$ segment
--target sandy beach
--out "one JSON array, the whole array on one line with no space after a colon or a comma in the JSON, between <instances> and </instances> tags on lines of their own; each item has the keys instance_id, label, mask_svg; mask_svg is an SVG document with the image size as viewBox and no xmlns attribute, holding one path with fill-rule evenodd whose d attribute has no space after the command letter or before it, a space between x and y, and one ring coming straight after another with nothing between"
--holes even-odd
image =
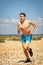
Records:
<instances>
[{"instance_id":1,"label":"sandy beach","mask_svg":"<svg viewBox=\"0 0 43 65\"><path fill-rule=\"evenodd\" d=\"M25 55L24 55L22 46L21 41L5 41L5 43L0 43L0 65L43 65L43 39L39 40L34 41L34 39L30 44L29 46L33 49L33 53L34 53L33 57L30 57L30 58L32 62L24 63L24 62L26 59Z\"/></svg>"}]
</instances>

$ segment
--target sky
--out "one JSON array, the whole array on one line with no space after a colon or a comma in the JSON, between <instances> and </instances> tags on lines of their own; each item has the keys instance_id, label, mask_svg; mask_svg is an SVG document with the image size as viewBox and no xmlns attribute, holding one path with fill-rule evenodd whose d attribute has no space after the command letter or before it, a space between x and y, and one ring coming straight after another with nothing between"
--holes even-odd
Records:
<instances>
[{"instance_id":1,"label":"sky","mask_svg":"<svg viewBox=\"0 0 43 65\"><path fill-rule=\"evenodd\" d=\"M17 23L21 20L19 18L19 14L22 12L26 13L26 19L31 20L36 23L36 28L33 33L34 34L43 34L43 0L0 0L0 35L3 34L18 34L17 29Z\"/></svg>"}]
</instances>

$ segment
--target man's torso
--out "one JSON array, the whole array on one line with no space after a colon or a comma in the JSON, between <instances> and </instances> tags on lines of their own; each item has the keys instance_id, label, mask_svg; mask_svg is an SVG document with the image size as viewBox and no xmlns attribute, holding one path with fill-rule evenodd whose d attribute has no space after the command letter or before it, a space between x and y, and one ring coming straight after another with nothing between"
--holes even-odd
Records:
<instances>
[{"instance_id":1,"label":"man's torso","mask_svg":"<svg viewBox=\"0 0 43 65\"><path fill-rule=\"evenodd\" d=\"M31 21L25 20L23 24L20 23L21 27L22 34L27 35L29 35L31 30L30 31L30 26L29 22Z\"/></svg>"}]
</instances>

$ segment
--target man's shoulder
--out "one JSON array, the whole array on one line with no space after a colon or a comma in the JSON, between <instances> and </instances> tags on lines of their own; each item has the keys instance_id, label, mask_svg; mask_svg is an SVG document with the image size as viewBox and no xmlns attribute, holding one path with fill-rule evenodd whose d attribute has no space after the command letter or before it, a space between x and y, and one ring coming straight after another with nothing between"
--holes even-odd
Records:
<instances>
[{"instance_id":1,"label":"man's shoulder","mask_svg":"<svg viewBox=\"0 0 43 65\"><path fill-rule=\"evenodd\" d=\"M32 21L30 20L26 20L28 23Z\"/></svg>"},{"instance_id":2,"label":"man's shoulder","mask_svg":"<svg viewBox=\"0 0 43 65\"><path fill-rule=\"evenodd\" d=\"M17 25L20 25L20 22L18 22Z\"/></svg>"},{"instance_id":3,"label":"man's shoulder","mask_svg":"<svg viewBox=\"0 0 43 65\"><path fill-rule=\"evenodd\" d=\"M20 24L20 22L17 23Z\"/></svg>"}]
</instances>

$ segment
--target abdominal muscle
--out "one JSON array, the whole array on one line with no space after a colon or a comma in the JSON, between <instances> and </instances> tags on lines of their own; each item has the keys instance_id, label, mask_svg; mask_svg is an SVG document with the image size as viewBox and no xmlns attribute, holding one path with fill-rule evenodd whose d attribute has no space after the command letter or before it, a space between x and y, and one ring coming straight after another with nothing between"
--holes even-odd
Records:
<instances>
[{"instance_id":1,"label":"abdominal muscle","mask_svg":"<svg viewBox=\"0 0 43 65\"><path fill-rule=\"evenodd\" d=\"M25 36L30 34L31 30L29 28L27 29L22 30L22 34L25 35Z\"/></svg>"}]
</instances>

